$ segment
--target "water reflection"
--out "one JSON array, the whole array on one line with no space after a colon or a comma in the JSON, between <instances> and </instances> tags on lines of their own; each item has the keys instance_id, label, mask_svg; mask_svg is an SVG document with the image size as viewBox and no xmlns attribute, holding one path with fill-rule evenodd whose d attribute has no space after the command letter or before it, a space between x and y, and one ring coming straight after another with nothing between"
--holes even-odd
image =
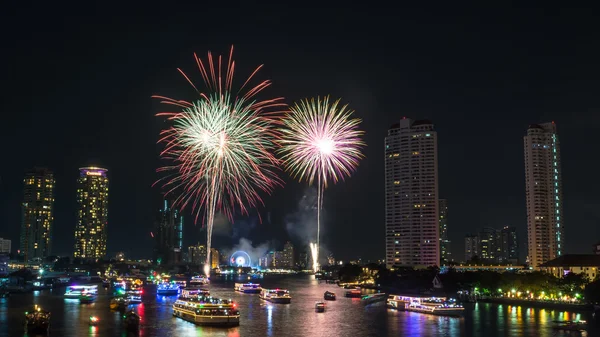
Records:
<instances>
[{"instance_id":1,"label":"water reflection","mask_svg":"<svg viewBox=\"0 0 600 337\"><path fill-rule=\"evenodd\" d=\"M217 297L230 298L237 302L241 310L241 323L239 327L225 329L212 327L201 327L172 316L172 305L176 297L156 295L152 289L145 290L142 304L132 307L141 316L140 337L189 336L220 336L227 337L252 336L349 336L353 337L372 336L445 336L449 337L476 336L490 337L519 336L568 336L568 334L557 333L551 328L554 320L592 320L591 314L539 309L510 305L498 305L486 303L466 304L464 318L454 318L388 310L381 302L365 306L362 301L343 298L343 291L334 285L320 284L308 277L268 277L259 281L266 287L277 287L290 289L293 299L290 305L268 304L260 300L258 296L232 292L234 279L230 281L216 281L210 284L210 291ZM53 312L52 336L127 336L122 327L121 313L109 310L110 290L100 293L97 302L91 305L82 305L76 300L65 300L60 292L41 291L37 294L21 294L0 300L0 336L23 336L23 326L8 323L22 321L23 312L36 303ZM338 293L338 300L328 302L326 313L315 313L314 302L322 300L325 289ZM98 316L102 323L94 327L89 326L90 315ZM590 327L587 336L600 336L595 325Z\"/></svg>"}]
</instances>

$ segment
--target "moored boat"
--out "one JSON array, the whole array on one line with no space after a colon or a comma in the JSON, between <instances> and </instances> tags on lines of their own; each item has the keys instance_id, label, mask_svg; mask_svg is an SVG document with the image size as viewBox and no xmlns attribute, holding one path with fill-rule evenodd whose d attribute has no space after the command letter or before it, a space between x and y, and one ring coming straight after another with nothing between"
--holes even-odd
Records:
<instances>
[{"instance_id":1,"label":"moored boat","mask_svg":"<svg viewBox=\"0 0 600 337\"><path fill-rule=\"evenodd\" d=\"M41 309L39 306L35 305L35 307L30 311L25 312L25 330L29 333L48 333L50 329L50 321L51 313L47 311Z\"/></svg>"},{"instance_id":2,"label":"moored boat","mask_svg":"<svg viewBox=\"0 0 600 337\"><path fill-rule=\"evenodd\" d=\"M332 292L328 291L327 290L324 294L324 300L336 301L336 294Z\"/></svg>"},{"instance_id":3,"label":"moored boat","mask_svg":"<svg viewBox=\"0 0 600 337\"><path fill-rule=\"evenodd\" d=\"M282 289L265 289L263 288L260 295L261 299L274 303L283 304L287 304L291 303L291 297L288 290Z\"/></svg>"},{"instance_id":4,"label":"moored boat","mask_svg":"<svg viewBox=\"0 0 600 337\"><path fill-rule=\"evenodd\" d=\"M235 283L235 291L241 292L244 293L251 293L255 294L260 293L262 289L260 285L261 284L249 283Z\"/></svg>"},{"instance_id":5,"label":"moored boat","mask_svg":"<svg viewBox=\"0 0 600 337\"><path fill-rule=\"evenodd\" d=\"M445 297L423 297L413 296L393 295L389 295L386 302L386 306L391 309L394 309L402 311L409 311L435 315L450 316L461 316L464 311L464 307L451 299L447 301Z\"/></svg>"},{"instance_id":6,"label":"moored boat","mask_svg":"<svg viewBox=\"0 0 600 337\"><path fill-rule=\"evenodd\" d=\"M384 293L375 293L377 294L372 294L363 296L361 299L365 304L369 304L373 303L386 301L387 297L388 296Z\"/></svg>"},{"instance_id":7,"label":"moored boat","mask_svg":"<svg viewBox=\"0 0 600 337\"><path fill-rule=\"evenodd\" d=\"M240 314L236 304L230 300L226 300L203 295L199 295L191 290L184 289L181 295L173 305L173 315L190 322L200 325L225 326L235 326L239 325Z\"/></svg>"}]
</instances>

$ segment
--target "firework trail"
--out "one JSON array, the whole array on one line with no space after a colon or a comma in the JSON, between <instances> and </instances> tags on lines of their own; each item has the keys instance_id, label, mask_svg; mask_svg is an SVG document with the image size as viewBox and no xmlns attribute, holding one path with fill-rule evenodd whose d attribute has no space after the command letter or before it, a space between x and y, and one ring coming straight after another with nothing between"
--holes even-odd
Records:
<instances>
[{"instance_id":1,"label":"firework trail","mask_svg":"<svg viewBox=\"0 0 600 337\"><path fill-rule=\"evenodd\" d=\"M206 62L194 54L197 65L206 86L206 92L201 92L184 72L178 69L200 96L192 102L156 96L163 103L175 106L179 112L161 112L156 116L166 116L170 126L161 131L159 142L165 145L160 157L170 164L160 168L157 172L167 172L166 176L159 180L167 191L166 195L178 193L174 203L182 209L191 206L196 223L203 209L202 219L207 231L207 259L204 272L208 275L210 270L211 240L214 221L217 212L223 212L231 222L236 209L247 215L249 210L262 203L259 192L270 193L275 186L283 184L274 172L279 163L272 153L275 148L277 133L273 125L280 113L277 109L286 107L281 98L266 100L257 100L253 97L272 83L266 80L253 87L246 88L250 81L262 66L258 67L243 84L237 93L232 92L235 63L232 58L233 46L225 66L220 55L216 60L209 51Z\"/></svg>"},{"instance_id":2,"label":"firework trail","mask_svg":"<svg viewBox=\"0 0 600 337\"><path fill-rule=\"evenodd\" d=\"M361 139L363 132L358 129L361 120L351 118L353 111L348 109L346 105L338 107L340 99L330 104L329 97L319 98L305 99L293 105L283 118L279 151L282 155L282 160L286 169L295 178L301 181L307 181L311 186L316 180L318 193L317 202L317 234L316 243L310 243L311 251L313 258L313 271L317 271L319 267L318 262L320 238L320 211L322 207L324 190L330 182L334 183L351 175L362 157L361 148L366 145Z\"/></svg>"}]
</instances>

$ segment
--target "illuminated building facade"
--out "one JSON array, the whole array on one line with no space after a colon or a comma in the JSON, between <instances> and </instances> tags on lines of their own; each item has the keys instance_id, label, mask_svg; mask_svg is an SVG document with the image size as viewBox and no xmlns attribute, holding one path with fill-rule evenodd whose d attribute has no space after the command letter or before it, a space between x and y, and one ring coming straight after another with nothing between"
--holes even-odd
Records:
<instances>
[{"instance_id":1,"label":"illuminated building facade","mask_svg":"<svg viewBox=\"0 0 600 337\"><path fill-rule=\"evenodd\" d=\"M450 249L450 241L448 238L447 228L448 214L448 207L446 199L439 199L439 231L440 253L440 265L445 265L450 259L451 254Z\"/></svg>"},{"instance_id":2,"label":"illuminated building facade","mask_svg":"<svg viewBox=\"0 0 600 337\"><path fill-rule=\"evenodd\" d=\"M173 207L172 203L167 200L164 200L164 206L159 210L156 222L155 236L155 262L159 264L174 264L182 262L183 230L183 217L178 210Z\"/></svg>"},{"instance_id":3,"label":"illuminated building facade","mask_svg":"<svg viewBox=\"0 0 600 337\"><path fill-rule=\"evenodd\" d=\"M390 268L397 266L424 267L439 265L440 262L438 184L437 134L432 123L425 120L414 121L404 117L400 122L391 127L385 140L385 214L386 236L386 266Z\"/></svg>"},{"instance_id":4,"label":"illuminated building facade","mask_svg":"<svg viewBox=\"0 0 600 337\"><path fill-rule=\"evenodd\" d=\"M191 264L198 265L204 265L206 262L206 246L204 245L197 245L195 246L189 246L188 249L188 255L189 261Z\"/></svg>"},{"instance_id":5,"label":"illuminated building facade","mask_svg":"<svg viewBox=\"0 0 600 337\"><path fill-rule=\"evenodd\" d=\"M219 252L217 249L213 248L211 248L211 267L212 269L216 269L219 268L220 257L219 256Z\"/></svg>"},{"instance_id":6,"label":"illuminated building facade","mask_svg":"<svg viewBox=\"0 0 600 337\"><path fill-rule=\"evenodd\" d=\"M505 226L500 232L500 245L501 249L500 262L514 264L518 264L519 256L517 232L515 227Z\"/></svg>"},{"instance_id":7,"label":"illuminated building facade","mask_svg":"<svg viewBox=\"0 0 600 337\"><path fill-rule=\"evenodd\" d=\"M22 219L20 241L20 252L26 261L37 259L43 259L51 254L52 235L52 231L54 219L54 191L55 181L53 173L47 169L43 168L36 168L25 173L24 184L24 196L22 206Z\"/></svg>"},{"instance_id":8,"label":"illuminated building facade","mask_svg":"<svg viewBox=\"0 0 600 337\"><path fill-rule=\"evenodd\" d=\"M84 259L95 260L104 258L106 254L107 234L109 182L107 175L107 169L95 167L86 167L78 169L80 173L77 183L77 201L78 205L77 222L75 233L75 242L74 257Z\"/></svg>"},{"instance_id":9,"label":"illuminated building facade","mask_svg":"<svg viewBox=\"0 0 600 337\"><path fill-rule=\"evenodd\" d=\"M528 259L531 267L537 269L541 264L554 259L562 255L564 250L564 224L562 190L562 177L560 147L555 122L530 125L524 138L526 189L528 236Z\"/></svg>"}]
</instances>

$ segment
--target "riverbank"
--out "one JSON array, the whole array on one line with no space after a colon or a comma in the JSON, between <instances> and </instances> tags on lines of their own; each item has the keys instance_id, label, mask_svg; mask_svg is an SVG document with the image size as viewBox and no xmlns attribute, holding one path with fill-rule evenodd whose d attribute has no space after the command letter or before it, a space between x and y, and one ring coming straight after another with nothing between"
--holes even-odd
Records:
<instances>
[{"instance_id":1,"label":"riverbank","mask_svg":"<svg viewBox=\"0 0 600 337\"><path fill-rule=\"evenodd\" d=\"M595 307L591 304L578 304L558 302L542 301L536 301L519 299L503 298L486 298L482 299L478 299L478 302L515 305L537 308L551 309L571 311L593 311Z\"/></svg>"}]
</instances>

